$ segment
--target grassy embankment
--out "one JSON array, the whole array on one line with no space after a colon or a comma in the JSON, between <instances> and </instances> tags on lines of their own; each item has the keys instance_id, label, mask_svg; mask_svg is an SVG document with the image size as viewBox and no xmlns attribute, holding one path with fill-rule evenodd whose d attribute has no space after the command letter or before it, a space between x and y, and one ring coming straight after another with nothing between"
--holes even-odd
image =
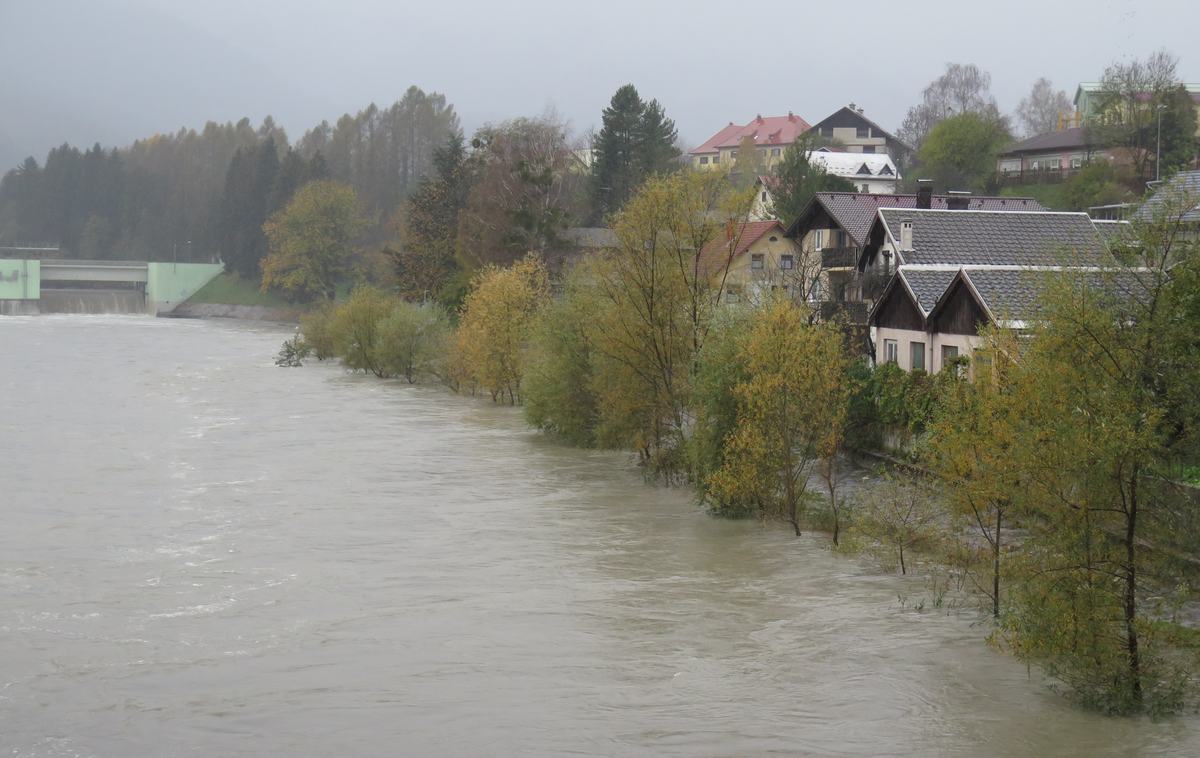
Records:
<instances>
[{"instance_id":1,"label":"grassy embankment","mask_svg":"<svg viewBox=\"0 0 1200 758\"><path fill-rule=\"evenodd\" d=\"M274 292L262 292L259 281L244 279L235 273L222 273L203 287L190 298L189 302L296 309L307 309L310 305L290 302Z\"/></svg>"}]
</instances>

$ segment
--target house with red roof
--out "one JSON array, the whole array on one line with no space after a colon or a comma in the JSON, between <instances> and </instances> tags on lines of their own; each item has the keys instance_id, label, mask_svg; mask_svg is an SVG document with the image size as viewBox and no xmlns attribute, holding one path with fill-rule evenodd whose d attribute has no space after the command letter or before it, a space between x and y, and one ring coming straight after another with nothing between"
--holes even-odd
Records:
<instances>
[{"instance_id":1,"label":"house with red roof","mask_svg":"<svg viewBox=\"0 0 1200 758\"><path fill-rule=\"evenodd\" d=\"M731 167L744 141L750 137L762 156L764 167L769 171L781 158L784 150L811 126L790 111L787 116L771 117L758 116L748 124L741 126L731 123L689 154L695 168L726 168Z\"/></svg>"}]
</instances>

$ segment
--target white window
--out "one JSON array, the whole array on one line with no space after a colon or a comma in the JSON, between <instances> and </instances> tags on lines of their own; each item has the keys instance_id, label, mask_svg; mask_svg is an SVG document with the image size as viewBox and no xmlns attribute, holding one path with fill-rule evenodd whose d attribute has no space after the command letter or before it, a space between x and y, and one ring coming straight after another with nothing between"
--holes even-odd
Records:
<instances>
[{"instance_id":1,"label":"white window","mask_svg":"<svg viewBox=\"0 0 1200 758\"><path fill-rule=\"evenodd\" d=\"M824 230L815 230L813 233L813 238L814 250L819 251L823 249L824 239Z\"/></svg>"},{"instance_id":2,"label":"white window","mask_svg":"<svg viewBox=\"0 0 1200 758\"><path fill-rule=\"evenodd\" d=\"M767 195L766 191L761 193L761 199L763 203L767 202Z\"/></svg>"},{"instance_id":3,"label":"white window","mask_svg":"<svg viewBox=\"0 0 1200 758\"><path fill-rule=\"evenodd\" d=\"M1084 153L1077 153L1069 155L1069 168L1074 169L1078 169L1082 168L1085 162L1086 156Z\"/></svg>"},{"instance_id":4,"label":"white window","mask_svg":"<svg viewBox=\"0 0 1200 758\"><path fill-rule=\"evenodd\" d=\"M780 156L781 154L781 149L779 148L772 148L771 151L771 155L774 156Z\"/></svg>"},{"instance_id":5,"label":"white window","mask_svg":"<svg viewBox=\"0 0 1200 758\"><path fill-rule=\"evenodd\" d=\"M719 156L713 156L712 159L712 164L718 164L720 160Z\"/></svg>"},{"instance_id":6,"label":"white window","mask_svg":"<svg viewBox=\"0 0 1200 758\"><path fill-rule=\"evenodd\" d=\"M760 269L764 268L764 254L760 253L756 253L751 255L751 269Z\"/></svg>"},{"instance_id":7,"label":"white window","mask_svg":"<svg viewBox=\"0 0 1200 758\"><path fill-rule=\"evenodd\" d=\"M951 345L943 345L941 349L941 360L943 369L947 364L947 363L958 356L958 347Z\"/></svg>"},{"instance_id":8,"label":"white window","mask_svg":"<svg viewBox=\"0 0 1200 758\"><path fill-rule=\"evenodd\" d=\"M700 164L704 165L709 163L709 159L707 156L703 156L701 157L700 158Z\"/></svg>"},{"instance_id":9,"label":"white window","mask_svg":"<svg viewBox=\"0 0 1200 758\"><path fill-rule=\"evenodd\" d=\"M766 149L759 149L759 151L760 155L765 157L767 153L766 154Z\"/></svg>"},{"instance_id":10,"label":"white window","mask_svg":"<svg viewBox=\"0 0 1200 758\"><path fill-rule=\"evenodd\" d=\"M731 158L736 158L738 153L738 151L736 150L732 150L730 154Z\"/></svg>"},{"instance_id":11,"label":"white window","mask_svg":"<svg viewBox=\"0 0 1200 758\"><path fill-rule=\"evenodd\" d=\"M794 268L794 257L791 255L781 255L780 258L780 269L790 270Z\"/></svg>"},{"instance_id":12,"label":"white window","mask_svg":"<svg viewBox=\"0 0 1200 758\"><path fill-rule=\"evenodd\" d=\"M999 169L1001 173L1010 174L1019 174L1021 170L1021 161L1018 157L1017 159L1008 159L1000 161Z\"/></svg>"},{"instance_id":13,"label":"white window","mask_svg":"<svg viewBox=\"0 0 1200 758\"><path fill-rule=\"evenodd\" d=\"M898 362L898 341L891 339L885 339L884 343L885 347L885 362L894 364Z\"/></svg>"},{"instance_id":14,"label":"white window","mask_svg":"<svg viewBox=\"0 0 1200 758\"><path fill-rule=\"evenodd\" d=\"M1033 170L1053 170L1061 168L1062 160L1061 155L1044 156L1028 159L1028 169Z\"/></svg>"},{"instance_id":15,"label":"white window","mask_svg":"<svg viewBox=\"0 0 1200 758\"><path fill-rule=\"evenodd\" d=\"M869 185L865 183L861 185L861 192L864 194L869 194L870 192Z\"/></svg>"}]
</instances>

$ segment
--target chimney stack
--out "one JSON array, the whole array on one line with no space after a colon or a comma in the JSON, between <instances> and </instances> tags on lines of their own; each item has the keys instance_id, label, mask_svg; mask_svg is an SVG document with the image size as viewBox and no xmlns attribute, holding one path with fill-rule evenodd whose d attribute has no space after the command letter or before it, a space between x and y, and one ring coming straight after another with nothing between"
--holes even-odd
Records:
<instances>
[{"instance_id":1,"label":"chimney stack","mask_svg":"<svg viewBox=\"0 0 1200 758\"><path fill-rule=\"evenodd\" d=\"M916 209L930 209L932 202L932 180L926 179L919 179L916 200Z\"/></svg>"},{"instance_id":2,"label":"chimney stack","mask_svg":"<svg viewBox=\"0 0 1200 758\"><path fill-rule=\"evenodd\" d=\"M899 252L913 252L913 231L914 223L912 219L906 218L901 221L900 229Z\"/></svg>"},{"instance_id":3,"label":"chimney stack","mask_svg":"<svg viewBox=\"0 0 1200 758\"><path fill-rule=\"evenodd\" d=\"M850 102L848 106L850 110L855 111L856 111L856 106L854 102Z\"/></svg>"},{"instance_id":4,"label":"chimney stack","mask_svg":"<svg viewBox=\"0 0 1200 758\"><path fill-rule=\"evenodd\" d=\"M952 190L948 192L947 207L950 210L965 210L969 208L970 201L972 192L968 191L958 191Z\"/></svg>"}]
</instances>

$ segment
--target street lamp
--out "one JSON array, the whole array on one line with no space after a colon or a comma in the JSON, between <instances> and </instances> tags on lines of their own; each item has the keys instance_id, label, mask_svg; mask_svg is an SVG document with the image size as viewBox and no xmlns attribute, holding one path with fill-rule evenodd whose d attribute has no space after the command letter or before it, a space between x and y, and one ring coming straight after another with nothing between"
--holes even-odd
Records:
<instances>
[{"instance_id":1,"label":"street lamp","mask_svg":"<svg viewBox=\"0 0 1200 758\"><path fill-rule=\"evenodd\" d=\"M1157 132L1156 161L1156 182L1160 180L1161 142L1161 118L1162 114L1168 107L1164 104L1157 105L1157 119L1158 123Z\"/></svg>"}]
</instances>

